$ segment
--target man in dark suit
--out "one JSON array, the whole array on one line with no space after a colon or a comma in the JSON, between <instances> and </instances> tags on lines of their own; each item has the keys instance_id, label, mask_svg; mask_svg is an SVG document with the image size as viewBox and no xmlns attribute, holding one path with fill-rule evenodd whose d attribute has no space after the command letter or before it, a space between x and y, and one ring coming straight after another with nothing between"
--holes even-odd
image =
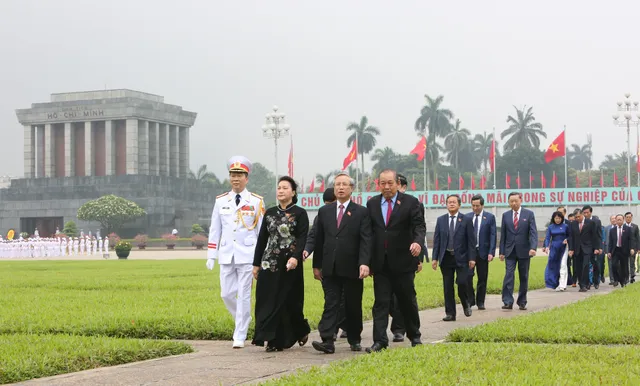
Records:
<instances>
[{"instance_id":1,"label":"man in dark suit","mask_svg":"<svg viewBox=\"0 0 640 386\"><path fill-rule=\"evenodd\" d=\"M633 215L630 211L625 214L625 220L626 226L630 227L632 231L631 236L631 245L636 253L640 248L640 232L638 226L634 223L632 223ZM629 283L634 283L636 274L636 258L635 254L629 257L629 270L630 278Z\"/></svg>"},{"instance_id":2,"label":"man in dark suit","mask_svg":"<svg viewBox=\"0 0 640 386\"><path fill-rule=\"evenodd\" d=\"M635 251L632 247L632 232L630 227L624 225L624 217L620 214L615 217L616 221L616 225L611 227L608 234L608 258L611 262L611 267L613 270L614 281L620 283L623 288L626 285L629 277L629 261L628 263L629 256L633 255Z\"/></svg>"},{"instance_id":3,"label":"man in dark suit","mask_svg":"<svg viewBox=\"0 0 640 386\"><path fill-rule=\"evenodd\" d=\"M605 234L606 236L604 240L603 239L604 250L608 255L610 247L609 240L609 236L611 229L617 226L616 214L615 215L610 216L610 224L605 227ZM609 285L617 285L616 281L614 277L614 270L612 264L612 259L608 257L607 262L609 274ZM623 226L624 224L624 217L623 219Z\"/></svg>"},{"instance_id":4,"label":"man in dark suit","mask_svg":"<svg viewBox=\"0 0 640 386\"><path fill-rule=\"evenodd\" d=\"M576 213L575 220L571 225L570 232L570 236L568 240L569 250L569 255L573 257L575 262L574 267L578 269L578 283L580 287L579 292L587 292L589 285L589 264L594 264L594 277L597 264L595 258L601 244L601 234L596 228L596 222L585 218L581 210ZM594 288L599 289L599 281L594 281Z\"/></svg>"},{"instance_id":5,"label":"man in dark suit","mask_svg":"<svg viewBox=\"0 0 640 386\"><path fill-rule=\"evenodd\" d=\"M394 293L391 298L390 312L391 320L390 327L393 337L393 342L403 342L406 331L404 324L404 319L398 305L397 297ZM406 193L408 182L405 176L398 174L399 192ZM428 263L428 253L425 242L420 255L420 261L418 270L421 270L421 266L424 262L425 258ZM423 217L424 219L424 206L420 205ZM417 302L417 298L414 297L415 305L416 309L418 307Z\"/></svg>"},{"instance_id":6,"label":"man in dark suit","mask_svg":"<svg viewBox=\"0 0 640 386\"><path fill-rule=\"evenodd\" d=\"M609 235L605 236L601 221L598 217L592 214L593 210L590 205L585 205L582 209L583 214L585 218L590 220L594 222L597 230L600 234L600 244L598 247L598 252L595 258L596 263L591 265L593 268L593 285L598 281L604 284L604 256L603 252L604 248L604 241Z\"/></svg>"},{"instance_id":7,"label":"man in dark suit","mask_svg":"<svg viewBox=\"0 0 640 386\"><path fill-rule=\"evenodd\" d=\"M415 273L421 271L420 255L425 238L426 226L419 202L416 198L398 191L397 173L392 170L383 170L379 176L379 184L383 193L370 199L367 203L371 219L374 241L371 266L374 279L373 334L374 344L366 351L376 352L388 347L387 327L392 293L397 296L398 304L404 319L407 336L411 341L412 347L421 344L420 324L414 284Z\"/></svg>"},{"instance_id":8,"label":"man in dark suit","mask_svg":"<svg viewBox=\"0 0 640 386\"><path fill-rule=\"evenodd\" d=\"M445 314L444 321L456 321L456 310L454 286L454 282L458 284L458 293L465 316L469 317L472 313L467 287L468 283L467 277L476 264L476 239L471 218L458 213L461 203L460 195L449 195L446 200L448 213L438 217L434 232L432 260L432 267L435 271L440 263L443 280L445 307Z\"/></svg>"},{"instance_id":9,"label":"man in dark suit","mask_svg":"<svg viewBox=\"0 0 640 386\"><path fill-rule=\"evenodd\" d=\"M506 261L506 271L503 283L502 293L503 309L512 309L514 301L513 295L515 270L517 265L520 283L517 301L520 310L526 310L530 259L535 256L537 248L538 238L534 212L521 207L522 200L520 192L510 192L508 199L511 209L503 214L501 223L500 246L500 261Z\"/></svg>"},{"instance_id":10,"label":"man in dark suit","mask_svg":"<svg viewBox=\"0 0 640 386\"><path fill-rule=\"evenodd\" d=\"M467 286L469 295L470 306L477 305L479 310L485 310L485 303L488 275L488 267L495 255L497 237L495 216L492 213L484 211L484 198L480 195L474 195L471 200L473 212L466 215L473 225L476 242L475 249L477 258L475 268L471 269L469 274ZM475 295L473 283L474 269L477 273L477 289Z\"/></svg>"},{"instance_id":11,"label":"man in dark suit","mask_svg":"<svg viewBox=\"0 0 640 386\"><path fill-rule=\"evenodd\" d=\"M340 328L342 330L341 338L347 338L346 329L346 316L344 306L344 292L341 297L340 307L338 315L338 320L336 332L333 339L336 340ZM313 253L315 245L315 229L318 219L317 215L309 232L303 253L303 259L305 260ZM336 199L333 186L323 191L323 201L325 205L327 205L336 201Z\"/></svg>"},{"instance_id":12,"label":"man in dark suit","mask_svg":"<svg viewBox=\"0 0 640 386\"><path fill-rule=\"evenodd\" d=\"M354 185L353 179L346 174L338 174L334 180L334 190L337 201L320 208L316 226L313 268L314 277L322 282L325 298L324 310L318 328L322 342L313 341L312 345L317 350L328 354L335 352L334 337L337 327L341 296L343 292L346 312L348 340L352 351L361 351L363 279L368 276L371 257L371 222L367 208L350 201Z\"/></svg>"}]
</instances>

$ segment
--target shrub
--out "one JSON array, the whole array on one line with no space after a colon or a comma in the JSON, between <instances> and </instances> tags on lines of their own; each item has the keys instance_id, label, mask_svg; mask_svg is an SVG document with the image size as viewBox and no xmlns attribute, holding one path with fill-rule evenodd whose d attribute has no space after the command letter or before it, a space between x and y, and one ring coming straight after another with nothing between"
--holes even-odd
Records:
<instances>
[{"instance_id":1,"label":"shrub","mask_svg":"<svg viewBox=\"0 0 640 386\"><path fill-rule=\"evenodd\" d=\"M80 220L87 221L95 221L100 223L107 232L118 230L124 224L146 215L144 209L140 208L136 203L114 195L107 195L97 199L89 201L84 204L78 209L77 216Z\"/></svg>"},{"instance_id":2,"label":"shrub","mask_svg":"<svg viewBox=\"0 0 640 386\"><path fill-rule=\"evenodd\" d=\"M75 222L70 220L65 223L62 232L63 233L70 237L75 237L78 235L78 231L77 226Z\"/></svg>"},{"instance_id":3,"label":"shrub","mask_svg":"<svg viewBox=\"0 0 640 386\"><path fill-rule=\"evenodd\" d=\"M29 233L25 232L21 232L20 235L23 239L25 239L29 238Z\"/></svg>"},{"instance_id":4,"label":"shrub","mask_svg":"<svg viewBox=\"0 0 640 386\"><path fill-rule=\"evenodd\" d=\"M197 234L191 237L194 247L195 245L197 249L202 249L205 244L207 243L208 239L208 238L203 235L199 234Z\"/></svg>"},{"instance_id":5,"label":"shrub","mask_svg":"<svg viewBox=\"0 0 640 386\"><path fill-rule=\"evenodd\" d=\"M112 250L114 249L116 244L119 242L120 242L120 237L114 232L113 232L108 235L109 242L109 246L110 244Z\"/></svg>"},{"instance_id":6,"label":"shrub","mask_svg":"<svg viewBox=\"0 0 640 386\"><path fill-rule=\"evenodd\" d=\"M146 234L138 234L134 239L139 247L145 247L147 244L149 238L148 237Z\"/></svg>"},{"instance_id":7,"label":"shrub","mask_svg":"<svg viewBox=\"0 0 640 386\"><path fill-rule=\"evenodd\" d=\"M128 252L132 249L132 245L130 242L124 241L118 241L114 248L116 252Z\"/></svg>"},{"instance_id":8,"label":"shrub","mask_svg":"<svg viewBox=\"0 0 640 386\"><path fill-rule=\"evenodd\" d=\"M204 230L201 225L197 224L193 224L191 230L191 231L194 235L203 234L204 234Z\"/></svg>"}]
</instances>

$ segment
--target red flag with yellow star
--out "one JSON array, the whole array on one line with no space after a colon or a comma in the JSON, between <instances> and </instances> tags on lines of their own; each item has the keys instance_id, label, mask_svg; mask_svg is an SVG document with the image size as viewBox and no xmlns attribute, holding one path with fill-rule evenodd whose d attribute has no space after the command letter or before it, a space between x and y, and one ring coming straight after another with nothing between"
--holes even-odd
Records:
<instances>
[{"instance_id":1,"label":"red flag with yellow star","mask_svg":"<svg viewBox=\"0 0 640 386\"><path fill-rule=\"evenodd\" d=\"M357 156L357 141L353 141L353 143L352 147L350 151L343 161L343 166L342 170L345 170L352 162L356 160Z\"/></svg>"},{"instance_id":2,"label":"red flag with yellow star","mask_svg":"<svg viewBox=\"0 0 640 386\"><path fill-rule=\"evenodd\" d=\"M424 159L426 151L426 137L422 136L421 139L410 153L410 154L414 154L417 155L417 161L421 161Z\"/></svg>"},{"instance_id":3,"label":"red flag with yellow star","mask_svg":"<svg viewBox=\"0 0 640 386\"><path fill-rule=\"evenodd\" d=\"M566 151L565 144L565 132L563 131L549 146L546 151L545 156L545 162L548 163L555 159L559 157L565 156Z\"/></svg>"}]
</instances>

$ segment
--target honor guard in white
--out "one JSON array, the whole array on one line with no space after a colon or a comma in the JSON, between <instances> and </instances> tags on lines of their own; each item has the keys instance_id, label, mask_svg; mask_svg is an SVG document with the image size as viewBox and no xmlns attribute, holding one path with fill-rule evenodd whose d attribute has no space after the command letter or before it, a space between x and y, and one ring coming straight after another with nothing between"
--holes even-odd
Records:
<instances>
[{"instance_id":1,"label":"honor guard in white","mask_svg":"<svg viewBox=\"0 0 640 386\"><path fill-rule=\"evenodd\" d=\"M235 321L235 328L233 338L233 348L243 348L251 318L251 297L253 261L257 238L265 210L262 197L249 192L246 188L252 165L247 158L240 156L235 156L228 160L229 180L232 186L232 191L217 196L213 210L208 243L208 251L207 268L212 270L217 259L220 266L221 297Z\"/></svg>"}]
</instances>

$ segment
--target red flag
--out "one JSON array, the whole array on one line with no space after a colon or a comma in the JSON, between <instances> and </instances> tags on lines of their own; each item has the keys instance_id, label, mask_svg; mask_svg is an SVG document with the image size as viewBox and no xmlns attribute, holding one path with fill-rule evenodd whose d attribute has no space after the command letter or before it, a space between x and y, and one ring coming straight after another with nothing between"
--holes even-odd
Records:
<instances>
[{"instance_id":1,"label":"red flag","mask_svg":"<svg viewBox=\"0 0 640 386\"><path fill-rule=\"evenodd\" d=\"M629 186L629 183L626 175L625 174L623 178L625 186Z\"/></svg>"},{"instance_id":2,"label":"red flag","mask_svg":"<svg viewBox=\"0 0 640 386\"><path fill-rule=\"evenodd\" d=\"M556 186L557 181L557 177L555 171L553 171L551 184L551 188L555 188Z\"/></svg>"},{"instance_id":3,"label":"red flag","mask_svg":"<svg viewBox=\"0 0 640 386\"><path fill-rule=\"evenodd\" d=\"M483 190L485 189L486 185L486 177L484 175L481 177L480 184L480 189Z\"/></svg>"},{"instance_id":4,"label":"red flag","mask_svg":"<svg viewBox=\"0 0 640 386\"><path fill-rule=\"evenodd\" d=\"M565 132L563 131L551 144L546 151L545 156L545 162L548 163L555 159L559 157L565 156L566 151L565 144Z\"/></svg>"},{"instance_id":5,"label":"red flag","mask_svg":"<svg viewBox=\"0 0 640 386\"><path fill-rule=\"evenodd\" d=\"M309 187L308 192L312 193L313 191L314 193L315 185L314 187L315 183L315 177L312 181L312 182Z\"/></svg>"},{"instance_id":6,"label":"red flag","mask_svg":"<svg viewBox=\"0 0 640 386\"><path fill-rule=\"evenodd\" d=\"M604 181L603 174L603 170L601 170L600 182L600 186L603 187L604 187Z\"/></svg>"},{"instance_id":7,"label":"red flag","mask_svg":"<svg viewBox=\"0 0 640 386\"><path fill-rule=\"evenodd\" d=\"M491 145L489 157L490 165L490 171L493 173L495 170L495 157L496 153L495 144L495 138L494 138Z\"/></svg>"},{"instance_id":8,"label":"red flag","mask_svg":"<svg viewBox=\"0 0 640 386\"><path fill-rule=\"evenodd\" d=\"M371 181L369 176L367 179L367 182L366 191L369 192L371 188Z\"/></svg>"},{"instance_id":9,"label":"red flag","mask_svg":"<svg viewBox=\"0 0 640 386\"><path fill-rule=\"evenodd\" d=\"M517 186L519 190L521 187L521 181L520 176L518 173L516 180Z\"/></svg>"},{"instance_id":10,"label":"red flag","mask_svg":"<svg viewBox=\"0 0 640 386\"><path fill-rule=\"evenodd\" d=\"M452 181L450 176L449 173L447 178L448 186L448 190L452 189L451 188L451 183Z\"/></svg>"},{"instance_id":11,"label":"red flag","mask_svg":"<svg viewBox=\"0 0 640 386\"><path fill-rule=\"evenodd\" d=\"M508 190L510 187L511 177L507 174L509 173L505 173L505 185Z\"/></svg>"},{"instance_id":12,"label":"red flag","mask_svg":"<svg viewBox=\"0 0 640 386\"><path fill-rule=\"evenodd\" d=\"M589 175L589 187L592 187L592 177L593 176Z\"/></svg>"},{"instance_id":13,"label":"red flag","mask_svg":"<svg viewBox=\"0 0 640 386\"><path fill-rule=\"evenodd\" d=\"M380 190L379 181L380 180L376 179L374 180L375 186L375 190L378 191Z\"/></svg>"},{"instance_id":14,"label":"red flag","mask_svg":"<svg viewBox=\"0 0 640 386\"><path fill-rule=\"evenodd\" d=\"M459 176L459 189L464 189L464 180L462 176L460 174Z\"/></svg>"},{"instance_id":15,"label":"red flag","mask_svg":"<svg viewBox=\"0 0 640 386\"><path fill-rule=\"evenodd\" d=\"M435 189L436 191L439 190L439 182L437 178L435 180Z\"/></svg>"},{"instance_id":16,"label":"red flag","mask_svg":"<svg viewBox=\"0 0 640 386\"><path fill-rule=\"evenodd\" d=\"M474 190L475 190L475 179L473 175L471 175L471 189Z\"/></svg>"},{"instance_id":17,"label":"red flag","mask_svg":"<svg viewBox=\"0 0 640 386\"><path fill-rule=\"evenodd\" d=\"M544 190L546 188L547 182L545 177L543 171L541 171L541 186Z\"/></svg>"},{"instance_id":18,"label":"red flag","mask_svg":"<svg viewBox=\"0 0 640 386\"><path fill-rule=\"evenodd\" d=\"M580 186L580 182L579 177L576 173L576 188L579 188Z\"/></svg>"},{"instance_id":19,"label":"red flag","mask_svg":"<svg viewBox=\"0 0 640 386\"><path fill-rule=\"evenodd\" d=\"M424 159L426 151L427 144L426 141L426 137L422 136L421 139L414 148L409 154L413 154L417 155L417 161L421 161Z\"/></svg>"},{"instance_id":20,"label":"red flag","mask_svg":"<svg viewBox=\"0 0 640 386\"><path fill-rule=\"evenodd\" d=\"M343 161L343 166L342 170L345 170L351 163L357 159L357 143L355 140L350 151Z\"/></svg>"},{"instance_id":21,"label":"red flag","mask_svg":"<svg viewBox=\"0 0 640 386\"><path fill-rule=\"evenodd\" d=\"M289 177L293 178L294 176L294 166L293 161L294 163L293 154L293 142L291 138L291 140L290 151L288 159L288 173Z\"/></svg>"},{"instance_id":22,"label":"red flag","mask_svg":"<svg viewBox=\"0 0 640 386\"><path fill-rule=\"evenodd\" d=\"M411 186L411 190L414 191L416 190L415 178L412 176Z\"/></svg>"},{"instance_id":23,"label":"red flag","mask_svg":"<svg viewBox=\"0 0 640 386\"><path fill-rule=\"evenodd\" d=\"M322 182L320 188L319 192L320 190L320 192L324 192L325 188L325 181L323 177Z\"/></svg>"},{"instance_id":24,"label":"red flag","mask_svg":"<svg viewBox=\"0 0 640 386\"><path fill-rule=\"evenodd\" d=\"M534 181L535 180L534 177L530 171L530 186Z\"/></svg>"},{"instance_id":25,"label":"red flag","mask_svg":"<svg viewBox=\"0 0 640 386\"><path fill-rule=\"evenodd\" d=\"M618 177L616 172L614 171L613 177L613 181L614 187L618 187Z\"/></svg>"}]
</instances>

